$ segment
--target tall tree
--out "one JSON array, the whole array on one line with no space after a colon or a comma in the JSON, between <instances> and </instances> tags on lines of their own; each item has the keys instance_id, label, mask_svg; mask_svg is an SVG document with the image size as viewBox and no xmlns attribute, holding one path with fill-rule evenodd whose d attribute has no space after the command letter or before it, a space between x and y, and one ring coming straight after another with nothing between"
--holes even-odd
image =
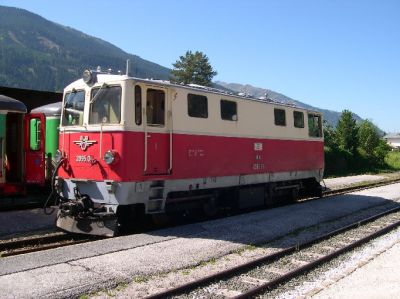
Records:
<instances>
[{"instance_id":1,"label":"tall tree","mask_svg":"<svg viewBox=\"0 0 400 299\"><path fill-rule=\"evenodd\" d=\"M338 146L337 142L337 138L335 128L330 125L325 119L323 122L324 140L324 145L332 149L336 149Z\"/></svg>"},{"instance_id":2,"label":"tall tree","mask_svg":"<svg viewBox=\"0 0 400 299\"><path fill-rule=\"evenodd\" d=\"M212 79L217 73L210 64L207 56L199 51L192 53L192 51L187 51L185 55L180 57L173 65L174 68L171 73L172 75L171 80L178 83L190 84L190 83L202 85L207 86L211 86L212 82Z\"/></svg>"},{"instance_id":3,"label":"tall tree","mask_svg":"<svg viewBox=\"0 0 400 299\"><path fill-rule=\"evenodd\" d=\"M343 149L348 151L352 153L355 153L358 146L358 128L354 117L352 112L348 110L344 110L339 120L336 129L337 144Z\"/></svg>"},{"instance_id":4,"label":"tall tree","mask_svg":"<svg viewBox=\"0 0 400 299\"><path fill-rule=\"evenodd\" d=\"M369 120L364 120L360 125L358 131L358 136L359 144L360 148L364 150L367 155L367 156L372 157L374 154L375 149L379 146L380 138L377 127Z\"/></svg>"}]
</instances>

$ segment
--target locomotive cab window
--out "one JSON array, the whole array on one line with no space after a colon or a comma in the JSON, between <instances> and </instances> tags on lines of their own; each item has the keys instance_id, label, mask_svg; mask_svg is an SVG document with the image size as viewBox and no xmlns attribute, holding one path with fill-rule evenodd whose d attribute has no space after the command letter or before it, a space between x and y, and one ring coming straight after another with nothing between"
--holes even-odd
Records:
<instances>
[{"instance_id":1,"label":"locomotive cab window","mask_svg":"<svg viewBox=\"0 0 400 299\"><path fill-rule=\"evenodd\" d=\"M283 109L274 109L274 113L275 125L280 126L286 126L286 117L285 110Z\"/></svg>"},{"instance_id":2,"label":"locomotive cab window","mask_svg":"<svg viewBox=\"0 0 400 299\"><path fill-rule=\"evenodd\" d=\"M190 117L203 118L208 118L208 106L207 97L205 96L192 94L188 94L188 114Z\"/></svg>"},{"instance_id":3,"label":"locomotive cab window","mask_svg":"<svg viewBox=\"0 0 400 299\"><path fill-rule=\"evenodd\" d=\"M63 126L75 126L83 124L83 114L85 98L85 94L83 90L74 90L71 92L67 92L64 99L64 105L62 113L62 122L61 120Z\"/></svg>"},{"instance_id":4,"label":"locomotive cab window","mask_svg":"<svg viewBox=\"0 0 400 299\"><path fill-rule=\"evenodd\" d=\"M321 117L320 115L312 114L308 114L308 118L309 134L310 137L322 137L322 126Z\"/></svg>"},{"instance_id":5,"label":"locomotive cab window","mask_svg":"<svg viewBox=\"0 0 400 299\"><path fill-rule=\"evenodd\" d=\"M221 117L223 120L236 121L238 120L237 113L237 103L233 101L223 100L220 101Z\"/></svg>"},{"instance_id":6,"label":"locomotive cab window","mask_svg":"<svg viewBox=\"0 0 400 299\"><path fill-rule=\"evenodd\" d=\"M147 121L147 125L154 126L165 126L165 92L161 90L151 89L147 89L146 113Z\"/></svg>"},{"instance_id":7,"label":"locomotive cab window","mask_svg":"<svg viewBox=\"0 0 400 299\"><path fill-rule=\"evenodd\" d=\"M104 86L92 89L91 98L91 105L89 119L89 124L98 124L102 123L111 124L119 124L121 120L121 86L110 86L106 85L108 86Z\"/></svg>"},{"instance_id":8,"label":"locomotive cab window","mask_svg":"<svg viewBox=\"0 0 400 299\"><path fill-rule=\"evenodd\" d=\"M294 127L299 128L304 128L304 113L299 111L294 111L293 113L294 123Z\"/></svg>"}]
</instances>

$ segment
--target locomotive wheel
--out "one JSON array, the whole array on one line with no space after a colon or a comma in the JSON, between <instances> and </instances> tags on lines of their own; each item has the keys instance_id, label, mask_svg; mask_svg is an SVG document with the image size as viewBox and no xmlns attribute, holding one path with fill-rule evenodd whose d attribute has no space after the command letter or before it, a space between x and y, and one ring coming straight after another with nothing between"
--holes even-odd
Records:
<instances>
[{"instance_id":1,"label":"locomotive wheel","mask_svg":"<svg viewBox=\"0 0 400 299\"><path fill-rule=\"evenodd\" d=\"M216 199L213 197L204 202L203 205L203 210L204 214L208 217L213 217L217 215L218 211L218 207Z\"/></svg>"},{"instance_id":2,"label":"locomotive wheel","mask_svg":"<svg viewBox=\"0 0 400 299\"><path fill-rule=\"evenodd\" d=\"M154 213L156 214L151 214L151 218L153 223L156 225L162 226L168 224L169 220L170 222L170 218L167 214L163 213Z\"/></svg>"},{"instance_id":3,"label":"locomotive wheel","mask_svg":"<svg viewBox=\"0 0 400 299\"><path fill-rule=\"evenodd\" d=\"M293 188L291 194L291 200L294 202L298 200L299 196L299 189L297 188Z\"/></svg>"}]
</instances>

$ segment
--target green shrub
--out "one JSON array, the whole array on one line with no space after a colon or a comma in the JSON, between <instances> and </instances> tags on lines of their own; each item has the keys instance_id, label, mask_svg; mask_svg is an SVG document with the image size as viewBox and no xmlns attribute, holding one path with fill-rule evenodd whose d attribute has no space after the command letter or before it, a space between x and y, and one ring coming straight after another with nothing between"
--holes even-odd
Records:
<instances>
[{"instance_id":1,"label":"green shrub","mask_svg":"<svg viewBox=\"0 0 400 299\"><path fill-rule=\"evenodd\" d=\"M385 162L391 169L396 170L400 170L400 151L398 150L396 151L392 151L387 154L384 160L385 160Z\"/></svg>"}]
</instances>

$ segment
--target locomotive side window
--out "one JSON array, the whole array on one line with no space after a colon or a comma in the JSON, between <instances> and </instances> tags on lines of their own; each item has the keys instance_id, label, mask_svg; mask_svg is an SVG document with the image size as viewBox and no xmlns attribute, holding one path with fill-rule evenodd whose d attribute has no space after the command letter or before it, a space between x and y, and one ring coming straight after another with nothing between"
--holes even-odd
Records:
<instances>
[{"instance_id":1,"label":"locomotive side window","mask_svg":"<svg viewBox=\"0 0 400 299\"><path fill-rule=\"evenodd\" d=\"M274 109L274 111L275 125L280 126L286 126L286 119L285 110L283 109Z\"/></svg>"},{"instance_id":2,"label":"locomotive side window","mask_svg":"<svg viewBox=\"0 0 400 299\"><path fill-rule=\"evenodd\" d=\"M165 92L161 90L152 89L148 89L147 92L146 113L147 119L147 123L148 125L159 126L164 126L165 124Z\"/></svg>"},{"instance_id":3,"label":"locomotive side window","mask_svg":"<svg viewBox=\"0 0 400 299\"><path fill-rule=\"evenodd\" d=\"M91 105L89 119L89 124L98 124L102 123L113 124L119 124L121 120L121 86L101 86L103 87L94 88L92 89L91 98Z\"/></svg>"},{"instance_id":4,"label":"locomotive side window","mask_svg":"<svg viewBox=\"0 0 400 299\"><path fill-rule=\"evenodd\" d=\"M223 100L221 100L220 103L221 113L221 117L223 120L236 121L238 120L237 113L237 103L233 101Z\"/></svg>"},{"instance_id":5,"label":"locomotive side window","mask_svg":"<svg viewBox=\"0 0 400 299\"><path fill-rule=\"evenodd\" d=\"M83 112L84 108L85 94L83 90L74 90L71 92L66 93L64 101L64 105L62 115L62 122L61 120L63 126L74 126L83 124Z\"/></svg>"},{"instance_id":6,"label":"locomotive side window","mask_svg":"<svg viewBox=\"0 0 400 299\"><path fill-rule=\"evenodd\" d=\"M208 106L207 97L205 96L192 94L188 94L188 115L191 117L204 118L208 118Z\"/></svg>"},{"instance_id":7,"label":"locomotive side window","mask_svg":"<svg viewBox=\"0 0 400 299\"><path fill-rule=\"evenodd\" d=\"M311 137L322 137L322 128L321 117L320 115L312 114L308 114L309 135Z\"/></svg>"},{"instance_id":8,"label":"locomotive side window","mask_svg":"<svg viewBox=\"0 0 400 299\"><path fill-rule=\"evenodd\" d=\"M141 125L142 121L142 114L141 110L142 104L142 96L141 87L137 85L135 87L135 121L136 125Z\"/></svg>"},{"instance_id":9,"label":"locomotive side window","mask_svg":"<svg viewBox=\"0 0 400 299\"><path fill-rule=\"evenodd\" d=\"M294 111L293 113L294 123L294 127L299 128L304 128L304 113L299 111Z\"/></svg>"}]
</instances>

